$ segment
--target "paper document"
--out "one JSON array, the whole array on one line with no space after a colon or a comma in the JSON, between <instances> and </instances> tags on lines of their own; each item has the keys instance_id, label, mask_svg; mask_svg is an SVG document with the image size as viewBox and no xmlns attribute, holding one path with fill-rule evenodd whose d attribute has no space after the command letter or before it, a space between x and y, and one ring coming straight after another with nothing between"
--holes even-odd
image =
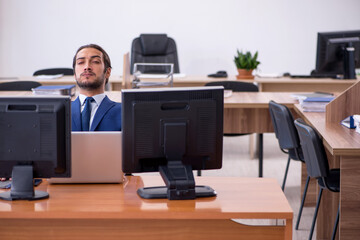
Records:
<instances>
[{"instance_id":1,"label":"paper document","mask_svg":"<svg viewBox=\"0 0 360 240\"><path fill-rule=\"evenodd\" d=\"M332 96L330 97L308 97L303 100L305 102L329 102L333 100L335 98Z\"/></svg>"},{"instance_id":2,"label":"paper document","mask_svg":"<svg viewBox=\"0 0 360 240\"><path fill-rule=\"evenodd\" d=\"M334 97L308 97L304 99L299 99L300 105L302 108L304 112L325 112L326 108L326 106L330 101L334 99Z\"/></svg>"},{"instance_id":3,"label":"paper document","mask_svg":"<svg viewBox=\"0 0 360 240\"><path fill-rule=\"evenodd\" d=\"M35 77L38 79L56 79L60 78L64 76L64 74L58 74L54 75L39 75Z\"/></svg>"},{"instance_id":4,"label":"paper document","mask_svg":"<svg viewBox=\"0 0 360 240\"><path fill-rule=\"evenodd\" d=\"M355 128L356 126L354 121L354 117L352 116L350 116L341 121L341 124L346 127L349 128Z\"/></svg>"},{"instance_id":5,"label":"paper document","mask_svg":"<svg viewBox=\"0 0 360 240\"><path fill-rule=\"evenodd\" d=\"M64 95L73 96L75 95L76 87L75 85L51 85L49 86L40 86L36 88L33 88L32 90L35 95Z\"/></svg>"},{"instance_id":6,"label":"paper document","mask_svg":"<svg viewBox=\"0 0 360 240\"><path fill-rule=\"evenodd\" d=\"M175 78L182 78L186 77L186 74L184 73L174 73L173 76Z\"/></svg>"},{"instance_id":7,"label":"paper document","mask_svg":"<svg viewBox=\"0 0 360 240\"><path fill-rule=\"evenodd\" d=\"M141 78L146 79L144 78L153 79L165 79L170 77L170 74L141 74L136 76L138 77L136 78ZM182 78L186 77L186 74L182 73L175 73L177 74L173 74L173 78Z\"/></svg>"},{"instance_id":8,"label":"paper document","mask_svg":"<svg viewBox=\"0 0 360 240\"><path fill-rule=\"evenodd\" d=\"M311 93L295 93L291 94L291 98L292 97L299 100L299 99L303 99L317 97L322 97L326 98L333 97L333 94L332 93L320 92L313 92Z\"/></svg>"},{"instance_id":9,"label":"paper document","mask_svg":"<svg viewBox=\"0 0 360 240\"><path fill-rule=\"evenodd\" d=\"M283 77L283 74L277 73L257 73L256 76L262 78L278 78Z\"/></svg>"},{"instance_id":10,"label":"paper document","mask_svg":"<svg viewBox=\"0 0 360 240\"><path fill-rule=\"evenodd\" d=\"M360 115L353 115L354 121L356 128L356 132L360 133Z\"/></svg>"},{"instance_id":11,"label":"paper document","mask_svg":"<svg viewBox=\"0 0 360 240\"><path fill-rule=\"evenodd\" d=\"M141 74L136 76L138 77L136 78L141 78L146 79L144 78L151 79L164 79L169 78L169 74Z\"/></svg>"},{"instance_id":12,"label":"paper document","mask_svg":"<svg viewBox=\"0 0 360 240\"><path fill-rule=\"evenodd\" d=\"M231 90L224 90L224 96L225 98L233 96L232 95L233 91Z\"/></svg>"}]
</instances>

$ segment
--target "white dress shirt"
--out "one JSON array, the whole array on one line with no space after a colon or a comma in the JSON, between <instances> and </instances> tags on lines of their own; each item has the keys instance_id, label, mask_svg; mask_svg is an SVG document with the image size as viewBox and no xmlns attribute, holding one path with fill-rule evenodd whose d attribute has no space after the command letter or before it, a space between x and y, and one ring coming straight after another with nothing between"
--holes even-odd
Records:
<instances>
[{"instance_id":1,"label":"white dress shirt","mask_svg":"<svg viewBox=\"0 0 360 240\"><path fill-rule=\"evenodd\" d=\"M95 115L98 108L105 97L106 95L107 94L103 93L101 94L100 94L92 96L95 101L92 101L91 104L91 111L90 122L89 129L90 129ZM87 97L86 95L80 94L79 93L79 98L81 106L81 112L83 111L85 104L85 100Z\"/></svg>"}]
</instances>

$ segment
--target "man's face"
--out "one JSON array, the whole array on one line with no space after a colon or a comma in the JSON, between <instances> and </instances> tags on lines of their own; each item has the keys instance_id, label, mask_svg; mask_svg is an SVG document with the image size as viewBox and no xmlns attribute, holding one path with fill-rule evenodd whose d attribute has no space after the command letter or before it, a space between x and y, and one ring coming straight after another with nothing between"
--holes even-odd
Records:
<instances>
[{"instance_id":1,"label":"man's face","mask_svg":"<svg viewBox=\"0 0 360 240\"><path fill-rule=\"evenodd\" d=\"M105 73L105 66L103 60L103 56L102 52L94 48L84 48L77 53L75 67L75 78L79 87L86 90L93 90L101 88L104 89L106 79L110 76L111 69L107 69Z\"/></svg>"}]
</instances>

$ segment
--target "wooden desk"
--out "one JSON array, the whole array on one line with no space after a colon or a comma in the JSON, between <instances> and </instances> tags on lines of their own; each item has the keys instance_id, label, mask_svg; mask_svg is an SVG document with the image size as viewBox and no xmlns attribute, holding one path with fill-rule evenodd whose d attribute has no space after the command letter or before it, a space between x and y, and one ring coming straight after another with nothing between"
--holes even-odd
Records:
<instances>
[{"instance_id":1,"label":"wooden desk","mask_svg":"<svg viewBox=\"0 0 360 240\"><path fill-rule=\"evenodd\" d=\"M106 184L48 185L45 181L37 189L45 190L50 194L50 198L38 201L16 201L12 202L0 201L0 239L30 239L106 239L217 239L292 239L292 224L293 212L275 179L207 177L196 178L197 184L205 184L214 188L218 193L217 197L179 201L170 201L166 199L156 200L143 200L136 193L137 188L144 186L151 186L164 185L159 176L150 176L136 177L132 176L123 184ZM230 219L285 219L285 225L257 226L251 226L240 224Z\"/></svg>"},{"instance_id":2,"label":"wooden desk","mask_svg":"<svg viewBox=\"0 0 360 240\"><path fill-rule=\"evenodd\" d=\"M247 82L256 82L259 87L259 91L264 92L311 92L315 91L330 92L341 92L345 90L354 84L358 80L341 80L331 79L307 78L299 79L286 77L282 78L259 78L257 77L253 80L240 80ZM174 87L185 87L204 86L207 82L220 81L237 81L236 76L230 76L226 78L210 78L206 76L190 76L192 75L181 78L174 78ZM117 86L113 84L112 90L121 90Z\"/></svg>"},{"instance_id":3,"label":"wooden desk","mask_svg":"<svg viewBox=\"0 0 360 240\"><path fill-rule=\"evenodd\" d=\"M311 92L315 91L336 92L341 92L353 85L358 80L346 80L324 79L297 79L285 77L283 78L260 78L256 77L255 80L242 80L240 81L255 82L258 84L260 92ZM235 81L237 76L230 76L226 78L210 78L206 76L195 76L189 75L189 76L177 78L176 76L174 79L174 87L185 87L204 86L207 82L218 81ZM75 84L74 76L68 76L57 79L40 79L30 76L32 77L20 77L16 80L28 80L37 81L44 85L54 85ZM123 80L121 76L114 75L109 78L109 90L118 91L123 88ZM17 79L2 79L1 82L8 81L14 81Z\"/></svg>"},{"instance_id":4,"label":"wooden desk","mask_svg":"<svg viewBox=\"0 0 360 240\"><path fill-rule=\"evenodd\" d=\"M260 92L262 93L254 92L243 92L239 93L233 93L232 96L224 99L224 133L263 133L274 132L269 112L268 105L270 100L273 100L281 104L283 104L291 108L298 101L291 97L291 93L285 92Z\"/></svg>"},{"instance_id":5,"label":"wooden desk","mask_svg":"<svg viewBox=\"0 0 360 240\"><path fill-rule=\"evenodd\" d=\"M316 91L327 92L341 92L352 86L358 80L340 80L334 79L304 78L294 78L284 77L282 78L257 78L254 80L258 83L260 92L312 92Z\"/></svg>"},{"instance_id":6,"label":"wooden desk","mask_svg":"<svg viewBox=\"0 0 360 240\"><path fill-rule=\"evenodd\" d=\"M340 239L357 239L360 234L360 166L359 162L360 154L360 134L356 133L355 130L344 127L338 123L325 123L325 113L304 113L297 104L295 109L301 117L309 124L314 127L322 138L326 149L331 155L328 157L330 168L340 168L340 193L332 193L328 191L324 191L324 195L321 201L317 223L317 239L330 239L331 233L331 227L335 219L338 205L340 197L340 211L339 230L338 234Z\"/></svg>"}]
</instances>

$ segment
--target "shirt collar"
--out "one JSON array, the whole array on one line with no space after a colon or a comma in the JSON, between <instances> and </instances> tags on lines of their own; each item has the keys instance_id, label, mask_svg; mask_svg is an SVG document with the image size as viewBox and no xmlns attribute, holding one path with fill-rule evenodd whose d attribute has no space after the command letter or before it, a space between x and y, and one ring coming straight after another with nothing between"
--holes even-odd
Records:
<instances>
[{"instance_id":1,"label":"shirt collar","mask_svg":"<svg viewBox=\"0 0 360 240\"><path fill-rule=\"evenodd\" d=\"M98 106L99 106L104 98L105 98L106 94L104 93L100 94L99 94L92 96ZM85 100L87 97L86 95L80 94L79 93L79 98L81 106L84 104Z\"/></svg>"}]
</instances>

